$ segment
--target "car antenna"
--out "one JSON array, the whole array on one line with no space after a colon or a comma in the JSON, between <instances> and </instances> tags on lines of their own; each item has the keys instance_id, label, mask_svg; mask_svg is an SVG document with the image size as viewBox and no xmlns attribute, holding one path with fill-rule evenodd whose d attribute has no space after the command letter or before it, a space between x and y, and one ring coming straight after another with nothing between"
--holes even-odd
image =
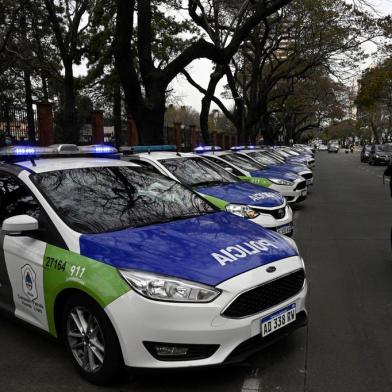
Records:
<instances>
[{"instance_id":1,"label":"car antenna","mask_svg":"<svg viewBox=\"0 0 392 392\"><path fill-rule=\"evenodd\" d=\"M36 163L34 159L35 158L31 156L30 158L31 164L32 162L33 167L36 167Z\"/></svg>"},{"instance_id":2,"label":"car antenna","mask_svg":"<svg viewBox=\"0 0 392 392\"><path fill-rule=\"evenodd\" d=\"M148 148L148 155L151 155L151 150L152 149Z\"/></svg>"}]
</instances>

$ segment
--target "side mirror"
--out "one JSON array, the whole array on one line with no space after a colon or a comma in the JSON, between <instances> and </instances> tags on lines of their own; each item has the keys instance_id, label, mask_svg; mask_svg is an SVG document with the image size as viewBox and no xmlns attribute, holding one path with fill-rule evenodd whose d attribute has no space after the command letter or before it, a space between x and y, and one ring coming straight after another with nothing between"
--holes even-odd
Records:
<instances>
[{"instance_id":1,"label":"side mirror","mask_svg":"<svg viewBox=\"0 0 392 392\"><path fill-rule=\"evenodd\" d=\"M2 228L5 234L12 235L22 235L27 232L36 231L40 228L37 219L27 215L18 215L9 218L3 221Z\"/></svg>"}]
</instances>

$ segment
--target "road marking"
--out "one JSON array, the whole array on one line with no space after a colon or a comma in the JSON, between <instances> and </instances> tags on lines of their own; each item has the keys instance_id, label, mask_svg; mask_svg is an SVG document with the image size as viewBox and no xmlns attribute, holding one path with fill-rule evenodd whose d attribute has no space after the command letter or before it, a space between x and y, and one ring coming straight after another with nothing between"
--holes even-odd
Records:
<instances>
[{"instance_id":1,"label":"road marking","mask_svg":"<svg viewBox=\"0 0 392 392\"><path fill-rule=\"evenodd\" d=\"M259 368L252 368L249 376L245 377L241 392L260 392L260 390L261 378L258 376L259 372Z\"/></svg>"}]
</instances>

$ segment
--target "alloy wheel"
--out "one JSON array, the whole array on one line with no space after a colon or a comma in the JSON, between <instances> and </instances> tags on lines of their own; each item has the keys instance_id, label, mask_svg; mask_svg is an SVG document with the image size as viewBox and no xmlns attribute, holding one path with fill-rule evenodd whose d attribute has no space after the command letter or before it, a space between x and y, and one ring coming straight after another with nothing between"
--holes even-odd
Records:
<instances>
[{"instance_id":1,"label":"alloy wheel","mask_svg":"<svg viewBox=\"0 0 392 392\"><path fill-rule=\"evenodd\" d=\"M75 306L70 312L68 316L66 334L69 346L71 351L80 367L85 371L89 373L96 373L102 368L105 356L105 344L102 331L97 319L90 311L85 308L80 306Z\"/></svg>"}]
</instances>

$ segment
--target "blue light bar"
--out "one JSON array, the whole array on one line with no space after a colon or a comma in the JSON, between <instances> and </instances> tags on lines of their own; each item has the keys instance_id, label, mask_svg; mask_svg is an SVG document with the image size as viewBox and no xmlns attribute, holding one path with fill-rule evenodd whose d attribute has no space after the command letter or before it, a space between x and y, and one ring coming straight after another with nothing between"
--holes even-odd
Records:
<instances>
[{"instance_id":1,"label":"blue light bar","mask_svg":"<svg viewBox=\"0 0 392 392\"><path fill-rule=\"evenodd\" d=\"M118 151L115 147L104 145L91 145L87 146L79 146L79 150L83 153L96 154L114 154L118 153Z\"/></svg>"},{"instance_id":2,"label":"blue light bar","mask_svg":"<svg viewBox=\"0 0 392 392\"><path fill-rule=\"evenodd\" d=\"M222 151L222 148L219 146L199 146L192 150L196 153L210 152L215 151Z\"/></svg>"},{"instance_id":3,"label":"blue light bar","mask_svg":"<svg viewBox=\"0 0 392 392\"><path fill-rule=\"evenodd\" d=\"M246 150L251 150L256 149L259 147L252 145L248 145L250 146L237 146L231 147L232 152L233 151Z\"/></svg>"},{"instance_id":4,"label":"blue light bar","mask_svg":"<svg viewBox=\"0 0 392 392\"><path fill-rule=\"evenodd\" d=\"M9 147L5 147L0 149L0 156L7 157L28 157L52 154L55 152L52 148L43 147L21 146L11 146Z\"/></svg>"},{"instance_id":5,"label":"blue light bar","mask_svg":"<svg viewBox=\"0 0 392 392\"><path fill-rule=\"evenodd\" d=\"M177 151L177 147L174 145L146 145L144 146L126 146L120 147L120 152L129 153L136 153L155 152L173 152Z\"/></svg>"},{"instance_id":6,"label":"blue light bar","mask_svg":"<svg viewBox=\"0 0 392 392\"><path fill-rule=\"evenodd\" d=\"M36 152L34 148L22 147L18 148L15 148L15 152L14 150L15 155L32 155L36 154Z\"/></svg>"}]
</instances>

